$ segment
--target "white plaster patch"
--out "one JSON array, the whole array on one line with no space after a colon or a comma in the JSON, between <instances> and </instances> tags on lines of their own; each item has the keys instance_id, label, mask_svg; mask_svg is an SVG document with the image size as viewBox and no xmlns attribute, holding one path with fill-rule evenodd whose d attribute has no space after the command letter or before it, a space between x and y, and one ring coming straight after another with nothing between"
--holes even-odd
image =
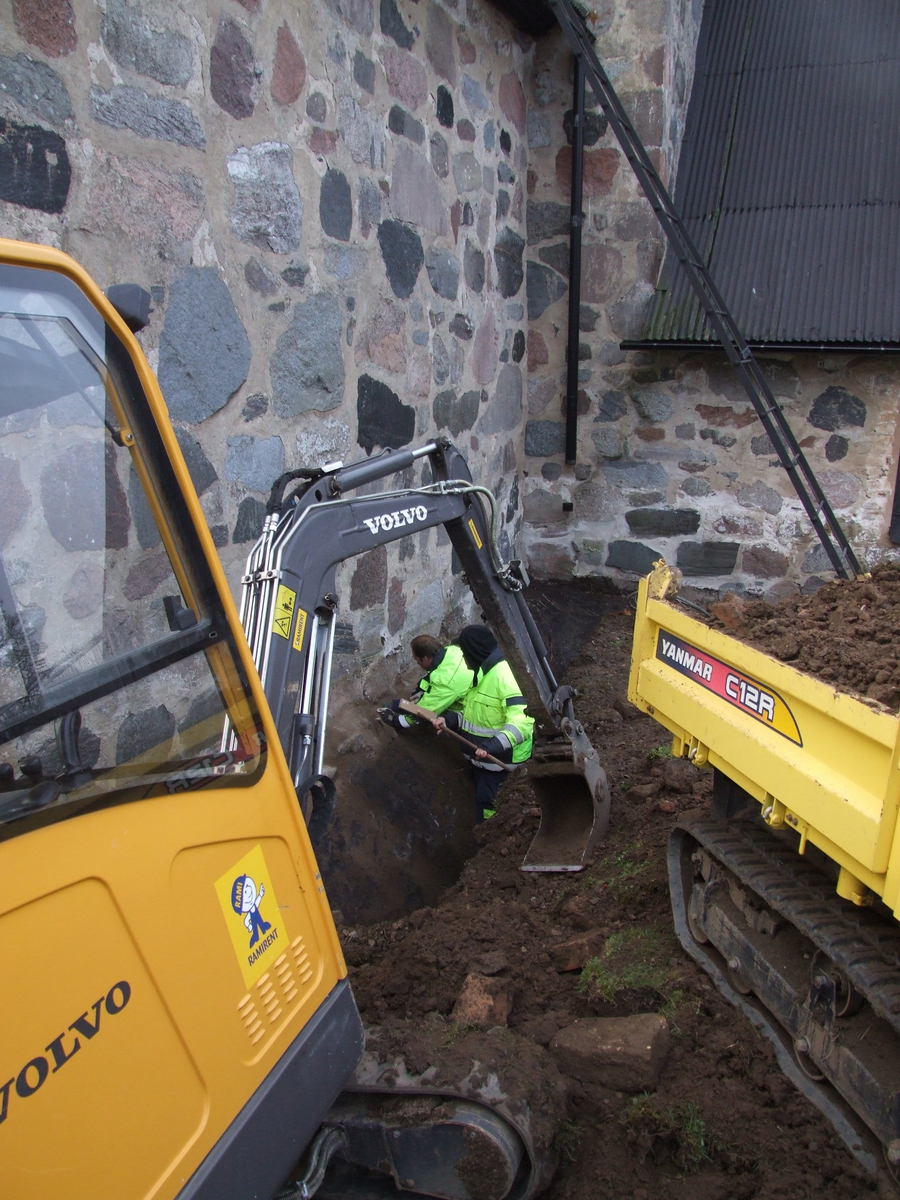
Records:
<instances>
[{"instance_id":1,"label":"white plaster patch","mask_svg":"<svg viewBox=\"0 0 900 1200\"><path fill-rule=\"evenodd\" d=\"M113 85L123 84L123 78L115 63L107 53L101 42L90 42L87 47L86 52L89 68L91 83L106 90L110 87L109 77L111 77Z\"/></svg>"},{"instance_id":2,"label":"white plaster patch","mask_svg":"<svg viewBox=\"0 0 900 1200\"><path fill-rule=\"evenodd\" d=\"M202 68L198 71L199 59L207 57L208 41L200 24L193 16L189 20L190 38L192 49L192 61L191 76L184 88L185 94L193 98L201 99L205 97L205 91Z\"/></svg>"},{"instance_id":3,"label":"white plaster patch","mask_svg":"<svg viewBox=\"0 0 900 1200\"><path fill-rule=\"evenodd\" d=\"M296 437L297 463L306 466L321 466L336 460L344 460L350 449L350 436L349 427L342 422L318 416L309 428L298 430Z\"/></svg>"},{"instance_id":4,"label":"white plaster patch","mask_svg":"<svg viewBox=\"0 0 900 1200\"><path fill-rule=\"evenodd\" d=\"M210 233L209 222L204 219L200 224L192 240L192 265L196 267L219 267L220 265L213 240Z\"/></svg>"}]
</instances>

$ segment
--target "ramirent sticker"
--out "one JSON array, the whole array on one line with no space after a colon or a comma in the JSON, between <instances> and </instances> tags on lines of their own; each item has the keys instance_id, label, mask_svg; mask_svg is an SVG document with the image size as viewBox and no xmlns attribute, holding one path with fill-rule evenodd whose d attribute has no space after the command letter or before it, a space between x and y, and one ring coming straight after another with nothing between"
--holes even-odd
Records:
<instances>
[{"instance_id":1,"label":"ramirent sticker","mask_svg":"<svg viewBox=\"0 0 900 1200\"><path fill-rule=\"evenodd\" d=\"M483 546L483 544L473 520L469 518L468 524L472 535L478 549L480 550Z\"/></svg>"},{"instance_id":2,"label":"ramirent sticker","mask_svg":"<svg viewBox=\"0 0 900 1200\"><path fill-rule=\"evenodd\" d=\"M292 645L295 650L301 650L307 621L307 612L301 608L297 607L297 621Z\"/></svg>"},{"instance_id":3,"label":"ramirent sticker","mask_svg":"<svg viewBox=\"0 0 900 1200\"><path fill-rule=\"evenodd\" d=\"M669 666L798 745L802 746L803 742L797 723L789 706L779 694L756 680L660 628L656 656Z\"/></svg>"},{"instance_id":4,"label":"ramirent sticker","mask_svg":"<svg viewBox=\"0 0 900 1200\"><path fill-rule=\"evenodd\" d=\"M215 888L245 983L249 988L280 957L289 944L282 920L281 913L261 846L257 845L215 882Z\"/></svg>"}]
</instances>

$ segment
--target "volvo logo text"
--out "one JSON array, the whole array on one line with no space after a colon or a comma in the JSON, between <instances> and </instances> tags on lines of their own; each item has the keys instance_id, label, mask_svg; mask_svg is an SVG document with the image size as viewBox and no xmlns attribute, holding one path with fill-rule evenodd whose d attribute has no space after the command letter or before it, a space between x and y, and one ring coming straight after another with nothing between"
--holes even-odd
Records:
<instances>
[{"instance_id":1,"label":"volvo logo text","mask_svg":"<svg viewBox=\"0 0 900 1200\"><path fill-rule=\"evenodd\" d=\"M30 1059L15 1075L0 1086L0 1124L7 1119L13 1093L22 1100L32 1096L44 1085L50 1075L59 1071L82 1048L82 1044L92 1040L100 1031L103 1011L111 1018L120 1013L130 1001L132 993L131 985L124 979L114 985L92 1005L93 1014L88 1010L79 1016L45 1048L45 1052Z\"/></svg>"},{"instance_id":2,"label":"volvo logo text","mask_svg":"<svg viewBox=\"0 0 900 1200\"><path fill-rule=\"evenodd\" d=\"M365 518L364 522L374 536L380 530L387 531L417 522L426 521L428 514L427 508L422 505L388 513L372 518Z\"/></svg>"}]
</instances>

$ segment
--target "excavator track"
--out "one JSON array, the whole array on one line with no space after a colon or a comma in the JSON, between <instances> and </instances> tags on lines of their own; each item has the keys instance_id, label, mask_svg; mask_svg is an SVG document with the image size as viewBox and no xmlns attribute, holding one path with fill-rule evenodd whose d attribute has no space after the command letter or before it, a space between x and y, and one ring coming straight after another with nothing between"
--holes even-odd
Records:
<instances>
[{"instance_id":1,"label":"excavator track","mask_svg":"<svg viewBox=\"0 0 900 1200\"><path fill-rule=\"evenodd\" d=\"M677 933L686 950L708 972L720 988L774 1043L780 1064L796 1085L825 1113L856 1157L871 1171L876 1165L877 1138L892 1169L900 1149L900 931L890 913L859 907L835 895L833 878L798 851L795 836L780 837L760 822L698 816L678 824L671 835L668 860L671 893Z\"/></svg>"},{"instance_id":2,"label":"excavator track","mask_svg":"<svg viewBox=\"0 0 900 1200\"><path fill-rule=\"evenodd\" d=\"M305 1193L326 1200L377 1200L398 1194L453 1200L530 1200L548 1187L558 1161L554 1140L565 1111L565 1084L546 1050L504 1028L464 1032L440 1019L419 1024L395 1019L367 1031L367 1048L353 1076L323 1121L319 1137L334 1155L320 1184ZM305 1194L297 1188L280 1193L284 1198Z\"/></svg>"}]
</instances>

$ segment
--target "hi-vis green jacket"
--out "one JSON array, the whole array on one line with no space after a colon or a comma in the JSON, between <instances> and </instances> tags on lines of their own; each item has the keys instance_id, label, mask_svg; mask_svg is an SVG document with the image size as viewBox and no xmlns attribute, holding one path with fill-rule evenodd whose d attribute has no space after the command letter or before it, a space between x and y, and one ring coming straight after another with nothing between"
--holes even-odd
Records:
<instances>
[{"instance_id":1,"label":"hi-vis green jacket","mask_svg":"<svg viewBox=\"0 0 900 1200\"><path fill-rule=\"evenodd\" d=\"M508 664L499 648L486 659L476 674L476 684L465 697L459 727L461 732L467 732L479 738L494 738L498 744L496 751L484 746L490 752L512 749L512 762L526 761L532 754L534 719L525 713L525 700Z\"/></svg>"},{"instance_id":2,"label":"hi-vis green jacket","mask_svg":"<svg viewBox=\"0 0 900 1200\"><path fill-rule=\"evenodd\" d=\"M435 656L431 669L420 681L418 686L421 694L418 704L423 708L438 715L450 710L461 710L463 698L473 686L474 678L472 670L466 665L461 648L455 645L448 645Z\"/></svg>"}]
</instances>

